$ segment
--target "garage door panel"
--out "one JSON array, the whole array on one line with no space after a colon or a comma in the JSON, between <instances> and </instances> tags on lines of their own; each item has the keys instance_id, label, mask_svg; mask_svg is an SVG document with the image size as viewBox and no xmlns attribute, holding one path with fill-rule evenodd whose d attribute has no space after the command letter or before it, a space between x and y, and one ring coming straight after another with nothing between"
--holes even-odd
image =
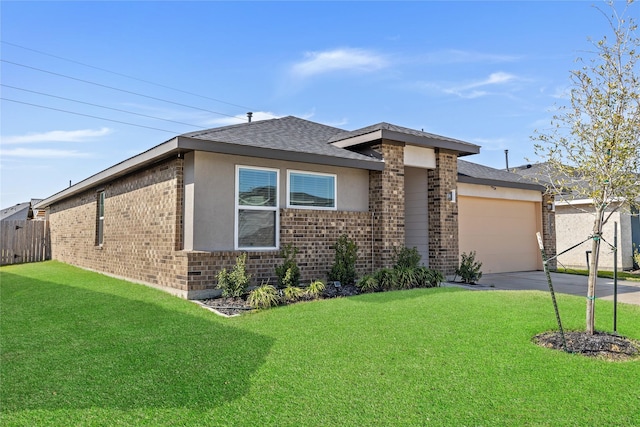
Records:
<instances>
[{"instance_id":1,"label":"garage door panel","mask_svg":"<svg viewBox=\"0 0 640 427\"><path fill-rule=\"evenodd\" d=\"M537 210L539 204L534 202L460 196L459 201L459 245L461 253L475 251L477 260L483 263L482 269L484 273L537 270L541 268L541 260L535 234L539 228Z\"/></svg>"}]
</instances>

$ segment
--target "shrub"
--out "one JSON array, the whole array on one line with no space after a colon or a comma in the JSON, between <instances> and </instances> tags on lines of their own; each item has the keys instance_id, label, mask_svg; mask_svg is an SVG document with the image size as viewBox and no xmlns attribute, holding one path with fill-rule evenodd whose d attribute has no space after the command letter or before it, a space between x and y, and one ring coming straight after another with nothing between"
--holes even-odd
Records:
<instances>
[{"instance_id":1,"label":"shrub","mask_svg":"<svg viewBox=\"0 0 640 427\"><path fill-rule=\"evenodd\" d=\"M473 284L477 281L482 277L482 273L480 270L482 263L475 260L476 253L477 252L473 251L468 254L464 253L461 254L461 261L460 266L455 272L456 275L461 277L463 282Z\"/></svg>"},{"instance_id":2,"label":"shrub","mask_svg":"<svg viewBox=\"0 0 640 427\"><path fill-rule=\"evenodd\" d=\"M634 269L640 269L640 253L638 250L637 246L634 243L633 261Z\"/></svg>"},{"instance_id":3,"label":"shrub","mask_svg":"<svg viewBox=\"0 0 640 427\"><path fill-rule=\"evenodd\" d=\"M415 281L417 287L438 287L443 280L444 282L444 277L442 273L436 270L433 270L423 266L421 266L414 269Z\"/></svg>"},{"instance_id":4,"label":"shrub","mask_svg":"<svg viewBox=\"0 0 640 427\"><path fill-rule=\"evenodd\" d=\"M353 240L349 239L347 235L342 235L337 241L334 246L335 252L335 261L329 273L329 280L334 281L338 281L343 285L350 285L354 284L356 276L356 269L355 267L357 259L357 246Z\"/></svg>"},{"instance_id":5,"label":"shrub","mask_svg":"<svg viewBox=\"0 0 640 427\"><path fill-rule=\"evenodd\" d=\"M249 293L248 302L251 306L257 309L261 308L264 309L269 308L275 306L279 304L280 300L277 289L272 285L267 284L269 283L264 283L253 290Z\"/></svg>"},{"instance_id":6,"label":"shrub","mask_svg":"<svg viewBox=\"0 0 640 427\"><path fill-rule=\"evenodd\" d=\"M384 268L375 272L374 277L378 284L379 289L386 290L392 290L397 288L396 285L395 276L393 270L388 268Z\"/></svg>"},{"instance_id":7,"label":"shrub","mask_svg":"<svg viewBox=\"0 0 640 427\"><path fill-rule=\"evenodd\" d=\"M402 267L411 268L416 268L420 266L421 256L418 251L416 247L411 248L403 247L401 250L394 249L394 268Z\"/></svg>"},{"instance_id":8,"label":"shrub","mask_svg":"<svg viewBox=\"0 0 640 427\"><path fill-rule=\"evenodd\" d=\"M236 263L231 272L227 272L226 268L219 272L217 276L218 281L217 288L222 290L222 297L241 297L246 291L252 275L246 273L246 253L244 253L236 258Z\"/></svg>"},{"instance_id":9,"label":"shrub","mask_svg":"<svg viewBox=\"0 0 640 427\"><path fill-rule=\"evenodd\" d=\"M375 275L368 274L362 277L356 284L361 292L374 292L380 289L379 288L378 282L374 276Z\"/></svg>"},{"instance_id":10,"label":"shrub","mask_svg":"<svg viewBox=\"0 0 640 427\"><path fill-rule=\"evenodd\" d=\"M414 268L409 267L405 266L398 266L393 269L393 273L395 285L398 289L411 289L414 285L415 279Z\"/></svg>"},{"instance_id":11,"label":"shrub","mask_svg":"<svg viewBox=\"0 0 640 427\"><path fill-rule=\"evenodd\" d=\"M303 289L297 286L285 286L281 291L285 302L290 303L294 302L300 299L305 293Z\"/></svg>"},{"instance_id":12,"label":"shrub","mask_svg":"<svg viewBox=\"0 0 640 427\"><path fill-rule=\"evenodd\" d=\"M317 299L322 293L325 289L325 283L319 280L316 280L311 282L307 288L306 287L305 294L306 296L312 299Z\"/></svg>"},{"instance_id":13,"label":"shrub","mask_svg":"<svg viewBox=\"0 0 640 427\"><path fill-rule=\"evenodd\" d=\"M275 272L278 278L278 287L293 286L297 286L300 279L300 271L295 258L299 250L289 243L282 248L280 256L284 258L283 264L275 267Z\"/></svg>"}]
</instances>

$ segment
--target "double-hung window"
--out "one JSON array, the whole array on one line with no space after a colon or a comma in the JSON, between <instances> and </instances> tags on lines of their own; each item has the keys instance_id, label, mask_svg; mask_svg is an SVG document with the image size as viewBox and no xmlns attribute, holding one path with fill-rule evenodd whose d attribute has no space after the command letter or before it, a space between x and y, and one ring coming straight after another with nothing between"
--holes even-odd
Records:
<instances>
[{"instance_id":1,"label":"double-hung window","mask_svg":"<svg viewBox=\"0 0 640 427\"><path fill-rule=\"evenodd\" d=\"M279 171L275 169L241 166L236 166L236 197L235 242L236 249L248 249L252 250L267 249L277 249L279 241L279 217L278 213L279 199L278 185L279 179Z\"/></svg>"},{"instance_id":2,"label":"double-hung window","mask_svg":"<svg viewBox=\"0 0 640 427\"><path fill-rule=\"evenodd\" d=\"M333 210L337 209L336 200L336 194L337 190L336 183L336 175L320 173L289 170L287 178L288 183L287 202L287 207L294 208L320 209Z\"/></svg>"}]
</instances>

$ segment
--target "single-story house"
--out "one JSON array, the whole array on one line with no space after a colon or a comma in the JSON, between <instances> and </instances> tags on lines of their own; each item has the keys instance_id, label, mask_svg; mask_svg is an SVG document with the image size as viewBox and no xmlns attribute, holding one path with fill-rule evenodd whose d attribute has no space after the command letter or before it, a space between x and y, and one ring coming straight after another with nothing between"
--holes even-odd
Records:
<instances>
[{"instance_id":1,"label":"single-story house","mask_svg":"<svg viewBox=\"0 0 640 427\"><path fill-rule=\"evenodd\" d=\"M546 245L553 253L552 212L547 210L541 187L524 182L514 175L458 162L458 158L478 153L479 145L381 122L352 132L290 116L282 118L222 127L180 135L90 177L40 202L36 207L47 208L53 259L155 286L186 298L201 298L212 294L219 270L231 267L240 253L248 253L247 267L256 285L269 279L273 282L275 266L282 262L279 249L290 243L300 250L297 257L303 280L324 279L334 260L333 243L346 233L358 246L357 270L361 273L392 265L395 250L405 246L419 248L424 264L453 276L462 250L476 250L490 271L510 271L541 268L540 261L534 253L535 235L526 243L516 230L518 222L527 222L526 233L543 232ZM499 257L519 254L504 263Z\"/></svg>"},{"instance_id":2,"label":"single-story house","mask_svg":"<svg viewBox=\"0 0 640 427\"><path fill-rule=\"evenodd\" d=\"M555 197L556 245L558 253L564 251L585 240L582 244L558 257L558 266L567 268L587 269L593 242L589 238L593 233L595 215L592 200L579 196L571 188L557 189ZM637 210L631 207L627 202L614 203L608 208L608 212L614 211L603 229L603 239L610 244L614 244L614 231L617 223L618 250L617 259L617 269L629 270L633 268L633 256L634 244L640 251L640 217ZM512 171L524 177L534 179L543 184L551 182L553 174L546 162L515 167ZM606 243L602 243L598 267L607 270L613 270L614 266L613 249ZM583 183L577 177L572 185L579 186Z\"/></svg>"},{"instance_id":3,"label":"single-story house","mask_svg":"<svg viewBox=\"0 0 640 427\"><path fill-rule=\"evenodd\" d=\"M31 199L30 201L17 204L0 210L0 221L9 221L20 220L35 219L37 220L44 219L45 215L45 210L33 210L33 206L41 201L43 199Z\"/></svg>"}]
</instances>

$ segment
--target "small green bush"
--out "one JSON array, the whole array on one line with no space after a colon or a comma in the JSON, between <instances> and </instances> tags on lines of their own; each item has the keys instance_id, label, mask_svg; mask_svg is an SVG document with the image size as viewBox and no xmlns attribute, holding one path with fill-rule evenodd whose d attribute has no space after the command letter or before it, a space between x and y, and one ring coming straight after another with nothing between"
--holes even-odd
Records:
<instances>
[{"instance_id":1,"label":"small green bush","mask_svg":"<svg viewBox=\"0 0 640 427\"><path fill-rule=\"evenodd\" d=\"M283 298L286 303L292 303L298 301L305 293L303 289L297 286L286 286L281 290L282 292Z\"/></svg>"},{"instance_id":2,"label":"small green bush","mask_svg":"<svg viewBox=\"0 0 640 427\"><path fill-rule=\"evenodd\" d=\"M442 273L436 270L433 270L423 266L421 266L414 269L415 281L417 287L422 287L426 288L431 287L438 287L440 283L444 281L444 277Z\"/></svg>"},{"instance_id":3,"label":"small green bush","mask_svg":"<svg viewBox=\"0 0 640 427\"><path fill-rule=\"evenodd\" d=\"M395 283L394 287L401 289L410 289L414 287L415 279L414 268L409 267L405 266L398 266L393 269L394 283Z\"/></svg>"},{"instance_id":4,"label":"small green bush","mask_svg":"<svg viewBox=\"0 0 640 427\"><path fill-rule=\"evenodd\" d=\"M222 297L241 297L246 291L252 275L246 273L246 253L244 253L236 258L236 263L231 272L228 272L225 267L224 269L218 273L217 277L218 281L217 285L217 289L222 289Z\"/></svg>"},{"instance_id":5,"label":"small green bush","mask_svg":"<svg viewBox=\"0 0 640 427\"><path fill-rule=\"evenodd\" d=\"M416 247L411 248L403 247L401 250L394 249L394 268L402 267L409 268L416 268L420 266L421 256Z\"/></svg>"},{"instance_id":6,"label":"small green bush","mask_svg":"<svg viewBox=\"0 0 640 427\"><path fill-rule=\"evenodd\" d=\"M397 289L395 278L394 269L384 268L379 270L374 273L374 277L378 284L379 289L384 290L390 290Z\"/></svg>"},{"instance_id":7,"label":"small green bush","mask_svg":"<svg viewBox=\"0 0 640 427\"><path fill-rule=\"evenodd\" d=\"M640 269L640 253L638 250L637 246L634 243L633 263L634 269Z\"/></svg>"},{"instance_id":8,"label":"small green bush","mask_svg":"<svg viewBox=\"0 0 640 427\"><path fill-rule=\"evenodd\" d=\"M358 248L356 244L353 240L349 239L347 235L342 235L337 241L334 246L335 252L335 258L334 263L329 273L329 280L334 281L338 281L343 285L351 285L355 283L356 273L357 252Z\"/></svg>"},{"instance_id":9,"label":"small green bush","mask_svg":"<svg viewBox=\"0 0 640 427\"><path fill-rule=\"evenodd\" d=\"M278 287L293 286L297 286L300 279L300 271L295 258L299 250L289 243L282 248L280 255L284 258L283 264L275 267L275 272L278 278Z\"/></svg>"},{"instance_id":10,"label":"small green bush","mask_svg":"<svg viewBox=\"0 0 640 427\"><path fill-rule=\"evenodd\" d=\"M379 290L379 286L377 281L374 275L368 274L362 277L356 284L356 285L361 292L374 292Z\"/></svg>"},{"instance_id":11,"label":"small green bush","mask_svg":"<svg viewBox=\"0 0 640 427\"><path fill-rule=\"evenodd\" d=\"M249 293L248 302L253 308L260 309L265 309L270 308L279 304L280 298L277 290L274 286L267 283L263 283L263 284L253 290Z\"/></svg>"},{"instance_id":12,"label":"small green bush","mask_svg":"<svg viewBox=\"0 0 640 427\"><path fill-rule=\"evenodd\" d=\"M326 287L325 283L319 280L313 280L305 290L305 294L308 298L315 299L319 298L319 297L325 289Z\"/></svg>"},{"instance_id":13,"label":"small green bush","mask_svg":"<svg viewBox=\"0 0 640 427\"><path fill-rule=\"evenodd\" d=\"M461 277L462 281L465 283L473 284L477 282L482 276L481 267L482 263L475 260L476 253L477 252L473 251L468 254L463 252L461 255L461 260L459 268L455 272L456 275Z\"/></svg>"}]
</instances>

